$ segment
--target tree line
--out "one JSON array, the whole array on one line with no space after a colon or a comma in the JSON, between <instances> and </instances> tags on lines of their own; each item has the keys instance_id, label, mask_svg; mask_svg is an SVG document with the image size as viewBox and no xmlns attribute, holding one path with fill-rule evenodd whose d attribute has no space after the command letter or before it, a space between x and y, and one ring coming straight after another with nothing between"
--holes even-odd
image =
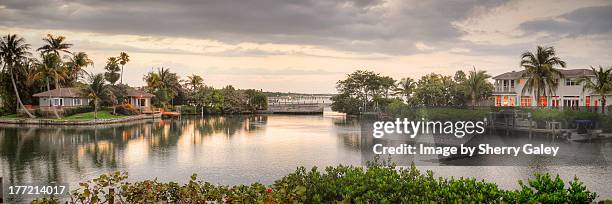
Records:
<instances>
[{"instance_id":1,"label":"tree line","mask_svg":"<svg viewBox=\"0 0 612 204\"><path fill-rule=\"evenodd\" d=\"M415 106L464 106L468 100L474 107L478 100L489 97L492 93L494 88L492 83L486 80L491 77L485 71L473 69L467 74L460 70L456 72L454 76L449 76L433 73L423 76L417 81L409 77L398 80L369 71L359 70L347 75L346 79L338 81L337 85L338 95L332 97L332 110L352 114L358 114L364 112L379 111L388 105L395 102L400 102Z\"/></svg>"},{"instance_id":2,"label":"tree line","mask_svg":"<svg viewBox=\"0 0 612 204\"><path fill-rule=\"evenodd\" d=\"M379 111L392 103L403 103L410 106L419 107L427 106L432 107L443 107L463 106L470 103L473 108L481 100L490 98L495 87L489 80L490 76L483 70L472 69L467 74L460 70L451 76L432 73L421 77L418 81L408 77L398 80L369 71L359 70L347 75L346 79L337 82L337 89L339 94L333 97L332 110L352 114L357 114L365 112ZM526 51L520 55L520 67L525 68L521 78L525 80L524 86L520 91L522 96L529 93L537 102L541 96L554 96L558 88L560 79L566 78L560 70L566 67L566 62L556 55L555 47L547 47L537 46L536 52ZM612 67L605 68L601 66L590 68L594 76L582 76L577 79L577 83L583 85L583 91L600 97L602 106L606 107L606 97L612 90ZM605 108L601 108L602 114ZM538 102L538 106L543 105Z\"/></svg>"},{"instance_id":3,"label":"tree line","mask_svg":"<svg viewBox=\"0 0 612 204\"><path fill-rule=\"evenodd\" d=\"M88 53L70 50L74 45L67 42L66 37L49 34L43 38L44 45L34 50L23 38L15 34L8 34L0 38L0 93L2 105L0 113L16 113L19 108L29 117L36 117L26 108L26 104L37 104L37 100L32 95L37 93L65 87L78 88L84 96L91 99L91 105L96 110L102 106L116 106L127 102L129 86L123 83L123 73L124 67L130 60L130 56L125 52L121 52L116 56L112 56L108 58L104 67L105 73L87 73L85 68L94 64ZM196 75L188 76L184 81L175 73L170 72L170 69L161 67L144 75L143 79L146 83L145 91L155 95L152 99L154 107L169 108L174 105L188 105L201 107L208 113L231 113L255 111L267 108L267 99L262 92L254 90L238 90L231 86L218 89L205 85L202 77ZM52 106L55 116L60 117L56 109Z\"/></svg>"}]
</instances>

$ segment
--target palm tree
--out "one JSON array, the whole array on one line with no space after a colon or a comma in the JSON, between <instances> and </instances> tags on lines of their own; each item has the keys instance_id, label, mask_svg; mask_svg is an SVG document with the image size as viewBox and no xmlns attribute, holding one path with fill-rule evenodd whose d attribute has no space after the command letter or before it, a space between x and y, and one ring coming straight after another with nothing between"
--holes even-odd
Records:
<instances>
[{"instance_id":1,"label":"palm tree","mask_svg":"<svg viewBox=\"0 0 612 204\"><path fill-rule=\"evenodd\" d=\"M487 79L491 77L490 75L486 74L486 71L482 70L477 70L475 68L471 71L470 71L468 75L461 84L461 87L466 94L470 96L472 108L475 109L476 100L481 98L485 93L488 86Z\"/></svg>"},{"instance_id":2,"label":"palm tree","mask_svg":"<svg viewBox=\"0 0 612 204\"><path fill-rule=\"evenodd\" d=\"M47 34L47 37L42 39L44 40L46 44L36 50L40 51L46 54L52 52L59 56L61 54L58 52L62 51L60 52L71 53L68 50L72 45L73 44L65 43L66 37L62 36L54 36L51 34Z\"/></svg>"},{"instance_id":3,"label":"palm tree","mask_svg":"<svg viewBox=\"0 0 612 204\"><path fill-rule=\"evenodd\" d=\"M70 56L67 63L66 61L66 65L68 69L68 72L69 76L67 80L68 82L66 83L73 85L79 78L82 74L86 74L85 70L83 68L94 64L93 62L85 52L80 52L76 53L73 53L71 57Z\"/></svg>"},{"instance_id":4,"label":"palm tree","mask_svg":"<svg viewBox=\"0 0 612 204\"><path fill-rule=\"evenodd\" d=\"M395 94L398 94L405 97L407 101L408 100L409 100L411 95L416 87L416 83L412 78L406 77L407 78L402 78L398 83Z\"/></svg>"},{"instance_id":5,"label":"palm tree","mask_svg":"<svg viewBox=\"0 0 612 204\"><path fill-rule=\"evenodd\" d=\"M88 84L81 90L82 94L86 97L93 100L94 110L94 119L97 119L97 112L99 104L99 102L101 99L112 95L112 93L109 86L105 82L105 78L103 74L96 74L94 75L90 75L88 80Z\"/></svg>"},{"instance_id":6,"label":"palm tree","mask_svg":"<svg viewBox=\"0 0 612 204\"><path fill-rule=\"evenodd\" d=\"M50 82L53 81L55 82L55 88L60 90L60 84L59 82L64 80L68 77L67 71L63 65L62 67L62 62L58 55L52 53L48 54L41 54L42 61L37 62L35 66L36 66L36 70L31 79L35 81L38 80L44 80L48 92L51 90ZM52 104L51 106L56 118L60 118L56 108L56 104ZM54 103L51 101L51 97L49 97L50 103Z\"/></svg>"},{"instance_id":7,"label":"palm tree","mask_svg":"<svg viewBox=\"0 0 612 204\"><path fill-rule=\"evenodd\" d=\"M105 68L107 71L104 75L106 80L110 83L113 84L115 84L118 79L119 81L120 76L118 72L120 71L119 64L118 66L119 60L119 59L115 57L109 57L106 64Z\"/></svg>"},{"instance_id":8,"label":"palm tree","mask_svg":"<svg viewBox=\"0 0 612 204\"><path fill-rule=\"evenodd\" d=\"M178 77L176 73L172 73L167 69L162 67L157 69L157 72L150 72L143 78L147 83L147 87L149 91L154 92L160 102L164 104L175 96L181 87L179 83Z\"/></svg>"},{"instance_id":9,"label":"palm tree","mask_svg":"<svg viewBox=\"0 0 612 204\"><path fill-rule=\"evenodd\" d=\"M204 85L203 78L200 76L194 74L192 75L187 77L187 80L185 80L185 85L189 87L190 87L191 90L194 91L203 86Z\"/></svg>"},{"instance_id":10,"label":"palm tree","mask_svg":"<svg viewBox=\"0 0 612 204\"><path fill-rule=\"evenodd\" d=\"M14 73L16 68L27 59L28 51L31 45L25 43L25 39L14 34L8 34L2 37L0 41L0 58L3 62L3 69L7 69L9 73L11 80L12 85L17 99L18 104L30 118L36 117L30 113L25 107L20 97L18 89L16 84L15 79Z\"/></svg>"},{"instance_id":11,"label":"palm tree","mask_svg":"<svg viewBox=\"0 0 612 204\"><path fill-rule=\"evenodd\" d=\"M580 84L583 84L583 92L587 90L600 96L602 101L602 113L605 113L606 101L606 94L612 90L612 69L610 68L605 69L601 66L599 66L599 70L591 66L592 71L595 76L593 81L590 77L585 76L580 78L576 81Z\"/></svg>"},{"instance_id":12,"label":"palm tree","mask_svg":"<svg viewBox=\"0 0 612 204\"><path fill-rule=\"evenodd\" d=\"M123 72L123 68L126 63L130 61L129 56L127 53L123 52L121 52L118 58L119 58L119 62L121 65L121 77L120 84L122 84Z\"/></svg>"},{"instance_id":13,"label":"palm tree","mask_svg":"<svg viewBox=\"0 0 612 204\"><path fill-rule=\"evenodd\" d=\"M563 75L555 66L560 66L564 68L566 67L566 63L556 56L556 53L553 47L545 47L538 46L535 54L528 51L522 54L520 65L525 68L525 72L522 76L523 78L527 78L524 86L522 90L522 94L528 92L533 93L534 99L540 107L539 99L541 95L546 96L549 94L554 94L558 88L559 82L557 79L565 77Z\"/></svg>"}]
</instances>

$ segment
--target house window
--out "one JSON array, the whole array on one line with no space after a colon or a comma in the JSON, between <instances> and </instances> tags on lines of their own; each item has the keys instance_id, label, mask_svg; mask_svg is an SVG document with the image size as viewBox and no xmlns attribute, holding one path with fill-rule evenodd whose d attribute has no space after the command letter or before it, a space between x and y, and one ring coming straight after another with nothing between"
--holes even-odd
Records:
<instances>
[{"instance_id":1,"label":"house window","mask_svg":"<svg viewBox=\"0 0 612 204\"><path fill-rule=\"evenodd\" d=\"M137 99L137 105L141 107L147 106L146 105L146 99Z\"/></svg>"},{"instance_id":2,"label":"house window","mask_svg":"<svg viewBox=\"0 0 612 204\"><path fill-rule=\"evenodd\" d=\"M501 106L501 96L495 96L495 106L499 106L497 107Z\"/></svg>"},{"instance_id":3,"label":"house window","mask_svg":"<svg viewBox=\"0 0 612 204\"><path fill-rule=\"evenodd\" d=\"M565 79L565 85L568 86L574 86L578 85L575 79L571 78L567 78L569 79Z\"/></svg>"},{"instance_id":4,"label":"house window","mask_svg":"<svg viewBox=\"0 0 612 204\"><path fill-rule=\"evenodd\" d=\"M515 80L510 80L510 88L513 89L515 88Z\"/></svg>"},{"instance_id":5,"label":"house window","mask_svg":"<svg viewBox=\"0 0 612 204\"><path fill-rule=\"evenodd\" d=\"M553 96L551 101L552 105L552 107L559 107L560 103L560 100L558 96Z\"/></svg>"},{"instance_id":6,"label":"house window","mask_svg":"<svg viewBox=\"0 0 612 204\"><path fill-rule=\"evenodd\" d=\"M579 101L579 100L578 96L568 96L563 98L563 106L566 107L578 107Z\"/></svg>"},{"instance_id":7,"label":"house window","mask_svg":"<svg viewBox=\"0 0 612 204\"><path fill-rule=\"evenodd\" d=\"M521 96L521 106L523 107L527 107L531 106L531 97L529 96Z\"/></svg>"},{"instance_id":8,"label":"house window","mask_svg":"<svg viewBox=\"0 0 612 204\"><path fill-rule=\"evenodd\" d=\"M504 96L503 99L503 106L508 106L508 96Z\"/></svg>"},{"instance_id":9,"label":"house window","mask_svg":"<svg viewBox=\"0 0 612 204\"><path fill-rule=\"evenodd\" d=\"M50 105L55 106L63 106L64 104L64 99L62 98L53 98L52 100L52 104Z\"/></svg>"},{"instance_id":10,"label":"house window","mask_svg":"<svg viewBox=\"0 0 612 204\"><path fill-rule=\"evenodd\" d=\"M73 99L73 104L74 106L78 106L82 105L82 102L80 98L77 98Z\"/></svg>"},{"instance_id":11,"label":"house window","mask_svg":"<svg viewBox=\"0 0 612 204\"><path fill-rule=\"evenodd\" d=\"M539 101L538 103L540 107L546 107L548 105L547 102L547 97L545 96L540 96Z\"/></svg>"},{"instance_id":12,"label":"house window","mask_svg":"<svg viewBox=\"0 0 612 204\"><path fill-rule=\"evenodd\" d=\"M586 107L589 108L590 106L591 101L591 97L590 96L586 96L586 101L585 99L586 103Z\"/></svg>"}]
</instances>

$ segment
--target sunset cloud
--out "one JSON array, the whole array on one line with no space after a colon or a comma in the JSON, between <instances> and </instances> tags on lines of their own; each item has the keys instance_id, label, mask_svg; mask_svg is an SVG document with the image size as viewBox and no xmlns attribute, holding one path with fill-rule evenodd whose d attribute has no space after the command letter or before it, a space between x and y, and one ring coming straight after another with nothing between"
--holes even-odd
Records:
<instances>
[{"instance_id":1,"label":"sunset cloud","mask_svg":"<svg viewBox=\"0 0 612 204\"><path fill-rule=\"evenodd\" d=\"M126 67L127 82L132 85L143 85L142 74L157 67L168 67L183 76L195 73L204 75L208 84L218 86L232 84L238 87L264 89L272 91L315 92L331 93L335 91L335 82L356 69L371 69L397 78L406 77L417 78L430 72L451 74L458 69L467 69L475 66L494 75L509 69L518 69L518 57L524 50L533 50L536 45L555 46L571 68L583 68L597 64L612 65L612 59L606 50L612 45L611 1L427 1L373 0L294 1L272 0L251 1L225 0L215 1L109 0L105 1L91 0L2 0L0 4L0 33L16 33L25 37L33 47L40 46L42 37L47 33L63 35L76 46L72 50L89 52L97 65L89 71L101 72L105 59L122 51L129 52L133 60Z\"/></svg>"}]
</instances>

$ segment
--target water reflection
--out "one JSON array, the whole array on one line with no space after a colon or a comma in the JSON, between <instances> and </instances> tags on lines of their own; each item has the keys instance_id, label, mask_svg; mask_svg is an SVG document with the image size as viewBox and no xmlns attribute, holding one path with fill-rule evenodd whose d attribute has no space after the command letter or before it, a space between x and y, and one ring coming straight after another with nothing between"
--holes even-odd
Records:
<instances>
[{"instance_id":1,"label":"water reflection","mask_svg":"<svg viewBox=\"0 0 612 204\"><path fill-rule=\"evenodd\" d=\"M17 184L31 182L65 182L75 186L78 182L95 177L103 173L119 170L129 171L131 181L157 178L162 181L172 181L185 182L191 174L196 173L208 181L229 185L257 182L269 183L301 166L327 166L339 164L361 165L361 142L360 120L339 116L254 115L245 116L184 117L180 120L148 120L119 124L90 127L86 126L69 127L53 126L0 126L0 172L6 183ZM606 183L610 180L611 171L607 166L584 167L561 167L541 165L534 167L491 167L487 166L429 167L446 176L470 176L494 181L507 188L516 187L516 179L527 179L533 172L546 171L559 173L566 179L576 174L597 192L608 197L612 195ZM579 151L592 152L593 148L584 147ZM534 162L544 164L543 160ZM453 160L445 163L452 164Z\"/></svg>"}]
</instances>

